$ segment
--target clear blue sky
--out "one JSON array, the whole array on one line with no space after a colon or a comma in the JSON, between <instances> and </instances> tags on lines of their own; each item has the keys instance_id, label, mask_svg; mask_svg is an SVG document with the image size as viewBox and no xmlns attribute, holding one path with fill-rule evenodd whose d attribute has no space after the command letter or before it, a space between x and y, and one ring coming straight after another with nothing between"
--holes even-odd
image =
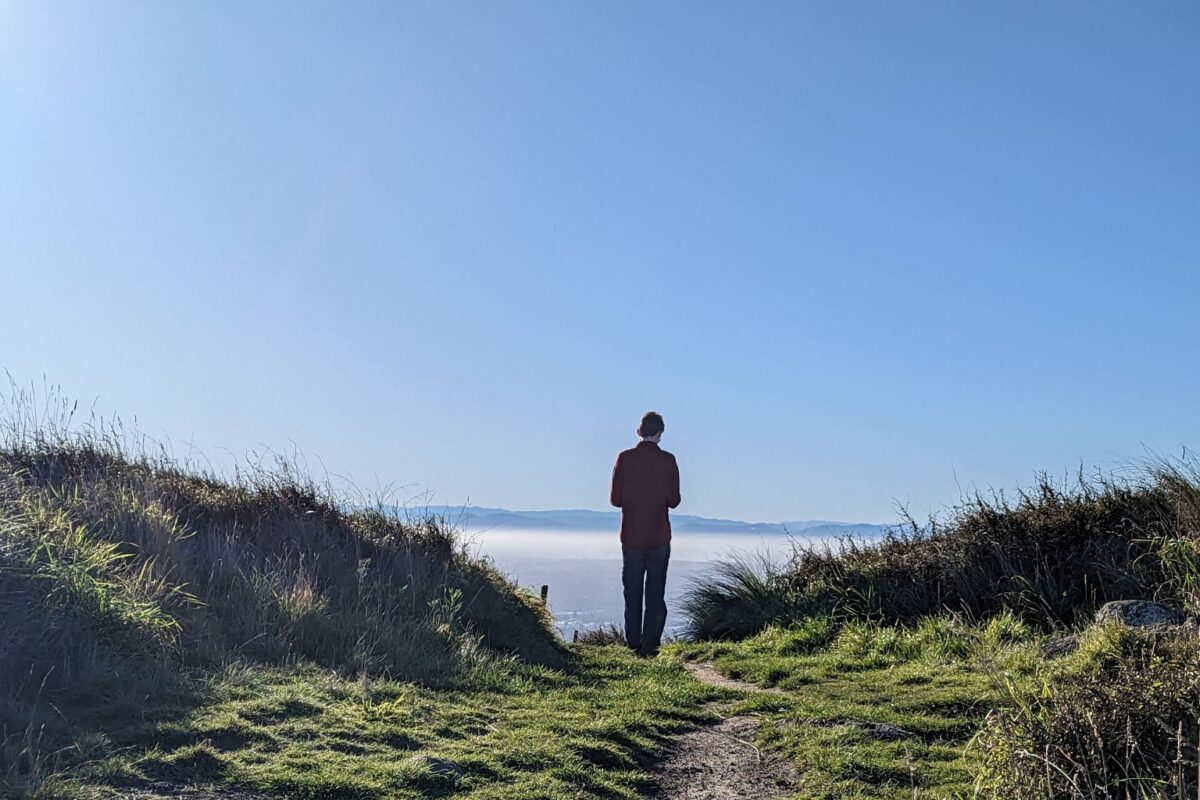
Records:
<instances>
[{"instance_id":1,"label":"clear blue sky","mask_svg":"<svg viewBox=\"0 0 1200 800\"><path fill-rule=\"evenodd\" d=\"M920 514L956 500L960 487L1016 486L1041 468L1056 473L1200 445L1200 5L1193 2L575 3L536 3L0 3L0 364L24 383L46 377L72 395L137 419L146 432L215 450L297 446L365 486L388 481L445 502L533 508L604 507L611 462L647 408L661 410L683 472L684 512L758 520L809 518L891 520L897 499Z\"/></svg>"}]
</instances>

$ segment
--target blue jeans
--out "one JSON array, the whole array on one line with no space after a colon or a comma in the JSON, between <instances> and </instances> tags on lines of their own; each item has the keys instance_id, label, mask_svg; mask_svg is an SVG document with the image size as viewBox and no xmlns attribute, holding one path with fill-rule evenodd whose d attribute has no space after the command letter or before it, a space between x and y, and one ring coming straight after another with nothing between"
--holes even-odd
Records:
<instances>
[{"instance_id":1,"label":"blue jeans","mask_svg":"<svg viewBox=\"0 0 1200 800\"><path fill-rule=\"evenodd\" d=\"M665 596L665 587L670 548L670 543L658 547L647 549L622 547L623 557L622 579L625 605L625 634L628 646L640 654L651 655L658 651L667 615ZM643 599L645 604L643 617Z\"/></svg>"}]
</instances>

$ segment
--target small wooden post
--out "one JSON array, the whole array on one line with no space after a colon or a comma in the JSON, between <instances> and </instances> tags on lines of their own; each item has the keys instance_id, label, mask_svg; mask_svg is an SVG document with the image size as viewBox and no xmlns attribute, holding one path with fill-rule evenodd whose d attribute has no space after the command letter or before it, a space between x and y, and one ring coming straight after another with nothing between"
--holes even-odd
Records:
<instances>
[{"instance_id":1,"label":"small wooden post","mask_svg":"<svg viewBox=\"0 0 1200 800\"><path fill-rule=\"evenodd\" d=\"M549 585L542 585L540 592L541 600L543 604L547 604Z\"/></svg>"}]
</instances>

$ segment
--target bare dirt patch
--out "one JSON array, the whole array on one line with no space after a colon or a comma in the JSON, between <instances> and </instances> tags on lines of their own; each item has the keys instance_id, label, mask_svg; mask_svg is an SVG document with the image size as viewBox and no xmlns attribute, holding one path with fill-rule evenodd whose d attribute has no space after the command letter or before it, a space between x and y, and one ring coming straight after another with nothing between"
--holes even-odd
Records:
<instances>
[{"instance_id":1,"label":"bare dirt patch","mask_svg":"<svg viewBox=\"0 0 1200 800\"><path fill-rule=\"evenodd\" d=\"M798 776L791 764L776 754L762 751L752 743L758 723L748 716L726 718L719 723L685 735L660 766L658 797L664 800L776 800L794 792L798 784Z\"/></svg>"},{"instance_id":2,"label":"bare dirt patch","mask_svg":"<svg viewBox=\"0 0 1200 800\"><path fill-rule=\"evenodd\" d=\"M783 690L777 687L761 687L742 681L727 677L718 672L711 664L688 662L684 666L694 677L703 682L723 688L749 692L756 692L774 694L785 694Z\"/></svg>"},{"instance_id":3,"label":"bare dirt patch","mask_svg":"<svg viewBox=\"0 0 1200 800\"><path fill-rule=\"evenodd\" d=\"M777 800L793 793L799 784L799 776L791 763L777 754L761 750L753 742L759 723L752 716L731 716L718 723L684 735L659 765L658 796L661 800ZM709 665L688 663L686 668L699 680L726 688L744 691L767 691L746 683L724 677Z\"/></svg>"},{"instance_id":4,"label":"bare dirt patch","mask_svg":"<svg viewBox=\"0 0 1200 800\"><path fill-rule=\"evenodd\" d=\"M166 782L157 782L141 788L128 790L112 795L119 800L265 800L266 795L229 789L223 789L176 785Z\"/></svg>"}]
</instances>

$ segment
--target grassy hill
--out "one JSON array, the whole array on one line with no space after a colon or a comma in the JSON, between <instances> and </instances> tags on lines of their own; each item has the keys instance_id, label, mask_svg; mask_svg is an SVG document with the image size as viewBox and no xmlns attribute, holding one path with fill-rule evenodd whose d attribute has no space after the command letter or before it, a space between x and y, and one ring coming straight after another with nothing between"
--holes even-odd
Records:
<instances>
[{"instance_id":1,"label":"grassy hill","mask_svg":"<svg viewBox=\"0 0 1200 800\"><path fill-rule=\"evenodd\" d=\"M852 543L842 551L800 549L782 569L732 560L695 585L684 603L695 643L680 648L683 656L712 662L726 675L783 691L758 697L744 707L764 715L760 745L783 750L810 779L802 798L982 797L1009 800L1045 798L1182 800L1197 797L1200 733L1200 547L1200 481L1189 463L1157 464L1126 480L1084 480L1062 487L1045 480L1013 499L977 496L941 519L865 546ZM1093 613L1107 600L1158 599L1189 618L1182 624L1140 629L1117 623L1092 624ZM879 739L880 724L897 726L903 733Z\"/></svg>"},{"instance_id":2,"label":"grassy hill","mask_svg":"<svg viewBox=\"0 0 1200 800\"><path fill-rule=\"evenodd\" d=\"M112 431L66 434L52 426L12 424L0 452L0 795L18 797L166 796L185 786L293 797L576 797L581 790L607 797L640 797L649 776L644 766L673 733L704 720L707 689L688 679L679 664L642 662L618 650L571 650L560 641L541 602L468 554L437 518L408 521L381 509L348 511L331 493L284 464L223 479L126 448Z\"/></svg>"},{"instance_id":3,"label":"grassy hill","mask_svg":"<svg viewBox=\"0 0 1200 800\"><path fill-rule=\"evenodd\" d=\"M841 552L802 550L782 569L731 562L695 585L686 605L693 641L673 644L656 660L635 659L619 645L573 646L560 642L540 601L467 552L440 518L399 518L385 506L354 510L285 462L221 477L128 446L108 427L72 433L27 414L14 417L0 440L0 794L18 798L298 797L303 798L637 798L654 792L654 765L678 735L713 720L720 709L756 720L755 745L790 757L801 776L797 798L1179 799L1196 797L1200 707L1200 481L1186 464L1158 465L1131 479L1041 485L1012 499L978 496L939 521ZM1125 598L1161 599L1190 621L1147 629L1091 621L1100 603ZM720 672L772 691L745 694L700 683L684 670L685 660L710 661Z\"/></svg>"}]
</instances>

